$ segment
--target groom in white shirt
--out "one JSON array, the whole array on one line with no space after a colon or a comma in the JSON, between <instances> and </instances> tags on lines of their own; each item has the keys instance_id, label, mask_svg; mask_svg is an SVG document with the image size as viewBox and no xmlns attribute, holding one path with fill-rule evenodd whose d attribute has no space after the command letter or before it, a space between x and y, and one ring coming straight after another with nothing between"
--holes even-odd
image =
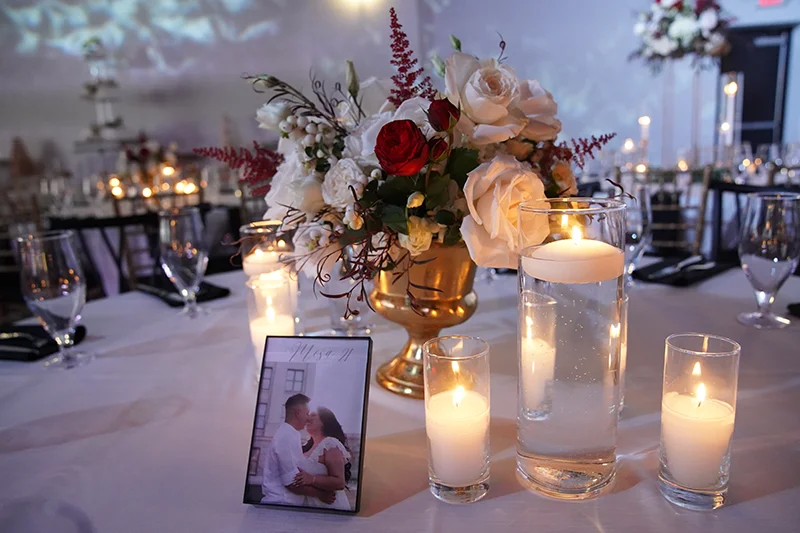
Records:
<instances>
[{"instance_id":1,"label":"groom in white shirt","mask_svg":"<svg viewBox=\"0 0 800 533\"><path fill-rule=\"evenodd\" d=\"M300 472L298 465L303 456L300 430L304 429L309 419L309 398L302 394L296 394L287 399L285 406L285 419L276 432L267 450L263 473L262 489L263 497L260 503L284 505L302 506L306 496L315 496L324 502L332 502L335 498L335 493L320 490L311 486L295 486L295 478Z\"/></svg>"}]
</instances>

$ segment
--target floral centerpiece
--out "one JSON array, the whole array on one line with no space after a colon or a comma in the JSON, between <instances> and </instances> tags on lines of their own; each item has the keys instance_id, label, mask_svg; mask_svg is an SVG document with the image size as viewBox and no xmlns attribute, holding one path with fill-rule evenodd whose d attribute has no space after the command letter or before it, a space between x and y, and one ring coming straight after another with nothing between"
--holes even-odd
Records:
<instances>
[{"instance_id":1,"label":"floral centerpiece","mask_svg":"<svg viewBox=\"0 0 800 533\"><path fill-rule=\"evenodd\" d=\"M649 10L639 14L633 32L642 39L641 46L631 54L631 59L642 58L657 73L665 60L691 56L695 65L701 65L703 59L724 56L729 50L729 44L726 39L726 31L732 20L725 17L720 4L713 0L697 0L693 2L686 0L654 0Z\"/></svg>"},{"instance_id":2,"label":"floral centerpiece","mask_svg":"<svg viewBox=\"0 0 800 533\"><path fill-rule=\"evenodd\" d=\"M554 98L538 81L520 79L504 59L505 43L501 41L499 57L481 59L461 51L459 39L452 38L455 50L444 64L444 91L439 93L414 56L394 10L390 10L393 63L397 71L391 82L370 78L360 82L353 63L348 60L346 84L336 83L330 91L321 80L311 79L315 101L273 75L245 76L257 91L271 91L271 98L255 115L260 127L281 133L277 151L268 150L255 141L254 148L201 148L197 153L219 159L242 171L243 179L253 187L254 194L264 195L268 208L264 218L282 220L284 229L294 231L295 254L289 258L323 285L333 264L346 257L345 246L355 253L348 275L361 287L381 272L401 262L401 256L415 257L436 245L455 246L464 242L477 266L515 268L518 234L516 207L520 202L538 198L575 195L577 188L572 166L582 167L585 159L614 136L556 142L561 127Z\"/></svg>"}]
</instances>

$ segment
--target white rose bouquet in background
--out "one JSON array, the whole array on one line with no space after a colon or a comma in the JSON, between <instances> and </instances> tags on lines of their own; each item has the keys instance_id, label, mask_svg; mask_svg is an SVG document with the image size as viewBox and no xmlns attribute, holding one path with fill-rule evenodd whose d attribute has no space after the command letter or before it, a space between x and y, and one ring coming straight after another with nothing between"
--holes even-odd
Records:
<instances>
[{"instance_id":1,"label":"white rose bouquet in background","mask_svg":"<svg viewBox=\"0 0 800 533\"><path fill-rule=\"evenodd\" d=\"M501 59L480 59L461 51L461 43L453 37L454 54L443 63L444 93L437 92L416 61L395 12L391 9L392 63L398 71L389 83L371 78L360 83L353 62L348 62L346 83L326 87L324 82L312 78L313 100L283 81L268 75L248 77L257 91L271 91L272 97L255 115L260 127L281 133L277 151L270 151L255 143L255 152L243 148L199 149L201 154L222 160L240 170L256 194L266 196L266 218L282 220L284 230L293 232L294 253L288 258L323 285L330 279L331 266L347 258L347 277L356 282L350 293L327 296L367 299L364 284L383 271L414 264L414 258L431 249L465 245L478 266L516 268L519 233L524 230L529 242L541 242L548 233L539 227L518 228L517 211L521 202L577 194L573 165L581 168L585 159L614 136L573 140L570 144L556 142L561 127L554 98L538 81L522 79L502 60L505 43L501 42ZM408 286L407 295L414 302L414 287Z\"/></svg>"},{"instance_id":2,"label":"white rose bouquet in background","mask_svg":"<svg viewBox=\"0 0 800 533\"><path fill-rule=\"evenodd\" d=\"M641 46L631 54L630 59L643 59L654 72L658 72L666 60L692 56L695 65L702 65L703 59L724 56L730 49L725 35L728 27L732 21L724 16L720 4L714 0L654 0L649 10L639 14L633 31L642 41Z\"/></svg>"}]
</instances>

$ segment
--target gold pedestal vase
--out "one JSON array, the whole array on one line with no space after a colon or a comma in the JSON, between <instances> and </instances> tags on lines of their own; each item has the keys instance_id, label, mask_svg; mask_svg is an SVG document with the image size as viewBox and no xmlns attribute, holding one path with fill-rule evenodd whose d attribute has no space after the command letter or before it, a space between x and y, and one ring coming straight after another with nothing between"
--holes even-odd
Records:
<instances>
[{"instance_id":1,"label":"gold pedestal vase","mask_svg":"<svg viewBox=\"0 0 800 533\"><path fill-rule=\"evenodd\" d=\"M414 258L415 263L408 268L409 257L400 263L394 271L381 272L375 279L370 299L376 312L387 319L403 326L408 334L408 340L400 352L390 361L379 368L376 377L379 384L392 392L421 400L424 396L423 359L422 345L427 341L438 336L441 329L463 323L473 315L477 307L477 296L473 291L476 266L470 258L467 248L463 244L458 246L436 246ZM416 311L412 308L407 292L409 279L414 285L438 289L430 290L409 287L419 307ZM394 276L395 271L403 272L407 267L408 271L399 277Z\"/></svg>"}]
</instances>

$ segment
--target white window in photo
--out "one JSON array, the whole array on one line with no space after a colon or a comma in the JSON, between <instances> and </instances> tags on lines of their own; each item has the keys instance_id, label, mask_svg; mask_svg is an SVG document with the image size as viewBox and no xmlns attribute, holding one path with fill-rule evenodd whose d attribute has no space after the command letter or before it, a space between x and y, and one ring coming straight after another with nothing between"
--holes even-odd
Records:
<instances>
[{"instance_id":1,"label":"white window in photo","mask_svg":"<svg viewBox=\"0 0 800 533\"><path fill-rule=\"evenodd\" d=\"M285 392L302 392L304 388L305 371L296 369L287 370L285 386Z\"/></svg>"},{"instance_id":2,"label":"white window in photo","mask_svg":"<svg viewBox=\"0 0 800 533\"><path fill-rule=\"evenodd\" d=\"M261 388L265 390L269 390L272 386L273 374L273 367L264 367L262 371L261 382Z\"/></svg>"},{"instance_id":3,"label":"white window in photo","mask_svg":"<svg viewBox=\"0 0 800 533\"><path fill-rule=\"evenodd\" d=\"M266 414L268 411L268 404L264 403L259 403L257 407L256 420L256 429L264 429L266 422Z\"/></svg>"}]
</instances>

